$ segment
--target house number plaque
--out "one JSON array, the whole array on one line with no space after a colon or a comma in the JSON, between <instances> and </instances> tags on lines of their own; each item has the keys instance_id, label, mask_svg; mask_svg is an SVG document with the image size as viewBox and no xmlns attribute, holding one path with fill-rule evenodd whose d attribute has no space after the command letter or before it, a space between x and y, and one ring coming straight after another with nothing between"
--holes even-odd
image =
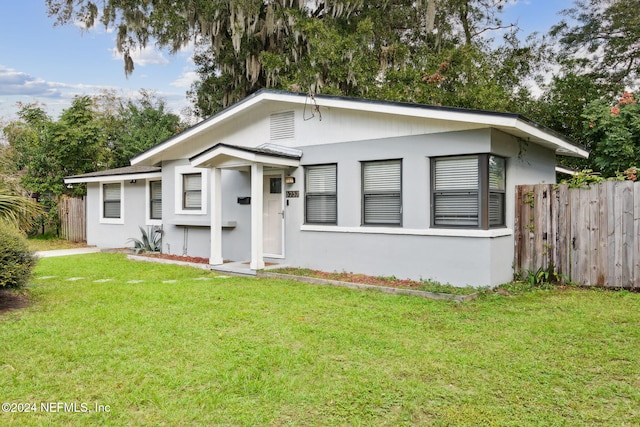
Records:
<instances>
[{"instance_id":1,"label":"house number plaque","mask_svg":"<svg viewBox=\"0 0 640 427\"><path fill-rule=\"evenodd\" d=\"M289 198L298 198L299 196L299 191L287 191L286 193L286 197Z\"/></svg>"}]
</instances>

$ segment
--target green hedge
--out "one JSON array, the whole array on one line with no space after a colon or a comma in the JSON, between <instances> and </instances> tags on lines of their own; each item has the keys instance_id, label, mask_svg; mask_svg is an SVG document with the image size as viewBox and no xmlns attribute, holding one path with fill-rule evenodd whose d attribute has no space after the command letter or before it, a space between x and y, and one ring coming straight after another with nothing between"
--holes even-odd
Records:
<instances>
[{"instance_id":1,"label":"green hedge","mask_svg":"<svg viewBox=\"0 0 640 427\"><path fill-rule=\"evenodd\" d=\"M26 238L15 228L0 221L0 288L17 288L26 284L31 277L32 271L35 266L37 259L34 254L29 248Z\"/></svg>"}]
</instances>

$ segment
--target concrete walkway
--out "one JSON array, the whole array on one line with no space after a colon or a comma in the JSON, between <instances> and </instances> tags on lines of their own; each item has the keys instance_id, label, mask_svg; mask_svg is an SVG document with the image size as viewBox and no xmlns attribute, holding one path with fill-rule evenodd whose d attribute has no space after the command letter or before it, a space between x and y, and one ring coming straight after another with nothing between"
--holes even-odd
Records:
<instances>
[{"instance_id":1,"label":"concrete walkway","mask_svg":"<svg viewBox=\"0 0 640 427\"><path fill-rule=\"evenodd\" d=\"M78 248L57 250L43 251L39 251L35 253L38 257L42 258L64 256L75 255L93 253L102 251L101 249L96 247L88 247L84 248Z\"/></svg>"}]
</instances>

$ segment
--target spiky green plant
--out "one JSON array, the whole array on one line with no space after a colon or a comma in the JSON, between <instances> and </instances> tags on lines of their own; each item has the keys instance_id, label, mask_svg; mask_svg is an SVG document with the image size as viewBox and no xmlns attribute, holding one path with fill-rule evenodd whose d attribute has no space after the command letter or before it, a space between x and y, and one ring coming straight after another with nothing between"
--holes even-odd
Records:
<instances>
[{"instance_id":1,"label":"spiky green plant","mask_svg":"<svg viewBox=\"0 0 640 427\"><path fill-rule=\"evenodd\" d=\"M140 227L139 228L141 232L141 239L131 238L126 241L135 243L133 248L136 253L145 252L160 252L162 245L162 237L163 231L160 227L154 226L149 226L146 231L144 228Z\"/></svg>"},{"instance_id":2,"label":"spiky green plant","mask_svg":"<svg viewBox=\"0 0 640 427\"><path fill-rule=\"evenodd\" d=\"M42 208L34 200L14 193L4 186L0 186L0 220L8 223L24 231L28 230L34 225L36 220L43 212Z\"/></svg>"}]
</instances>

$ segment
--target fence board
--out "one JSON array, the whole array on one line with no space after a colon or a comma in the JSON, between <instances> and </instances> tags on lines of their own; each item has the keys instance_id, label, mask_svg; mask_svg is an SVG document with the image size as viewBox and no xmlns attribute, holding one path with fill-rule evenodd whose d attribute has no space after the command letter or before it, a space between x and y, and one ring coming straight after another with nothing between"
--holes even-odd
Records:
<instances>
[{"instance_id":1,"label":"fence board","mask_svg":"<svg viewBox=\"0 0 640 427\"><path fill-rule=\"evenodd\" d=\"M633 182L627 181L618 183L622 188L621 202L622 206L622 261L622 275L621 282L617 285L620 287L628 288L633 286L633 267L634 263L633 256L633 248L635 239L633 232Z\"/></svg>"},{"instance_id":2,"label":"fence board","mask_svg":"<svg viewBox=\"0 0 640 427\"><path fill-rule=\"evenodd\" d=\"M586 286L623 287L640 287L640 183L607 181L585 189L571 189L564 185L554 186L547 184L531 186L520 186L516 187L515 251L514 266L517 273L523 274L552 266L571 282Z\"/></svg>"},{"instance_id":3,"label":"fence board","mask_svg":"<svg viewBox=\"0 0 640 427\"><path fill-rule=\"evenodd\" d=\"M85 213L86 207L84 198L73 198L64 196L60 198L58 205L58 211L61 222L61 238L75 242L81 242L86 241L86 226Z\"/></svg>"},{"instance_id":4,"label":"fence board","mask_svg":"<svg viewBox=\"0 0 640 427\"><path fill-rule=\"evenodd\" d=\"M633 246L633 253L634 267L633 274L633 287L640 288L640 185L633 185L634 193L634 232L635 240Z\"/></svg>"},{"instance_id":5,"label":"fence board","mask_svg":"<svg viewBox=\"0 0 640 427\"><path fill-rule=\"evenodd\" d=\"M584 279L588 283L597 283L600 269L600 247L599 243L600 239L600 224L599 201L599 190L598 186L592 186L588 191L589 198L587 207L589 216L588 221L588 230L589 234L588 238L589 246L587 266L588 270L588 276Z\"/></svg>"}]
</instances>

